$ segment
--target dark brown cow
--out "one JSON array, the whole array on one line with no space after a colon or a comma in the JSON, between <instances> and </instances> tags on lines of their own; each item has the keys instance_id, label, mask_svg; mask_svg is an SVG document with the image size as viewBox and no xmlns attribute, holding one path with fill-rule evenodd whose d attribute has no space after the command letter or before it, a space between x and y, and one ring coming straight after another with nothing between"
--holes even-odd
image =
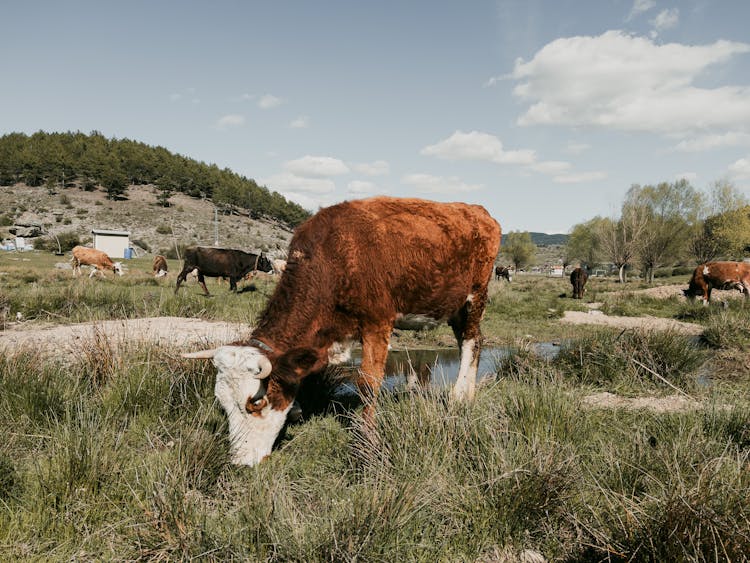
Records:
<instances>
[{"instance_id":1,"label":"dark brown cow","mask_svg":"<svg viewBox=\"0 0 750 563\"><path fill-rule=\"evenodd\" d=\"M163 255L155 255L152 268L154 277L162 277L167 275L168 271L168 265L166 259Z\"/></svg>"},{"instance_id":2,"label":"dark brown cow","mask_svg":"<svg viewBox=\"0 0 750 563\"><path fill-rule=\"evenodd\" d=\"M712 289L727 290L736 289L742 292L747 300L750 293L750 263L726 261L716 261L699 265L695 270L689 282L689 288L683 291L684 295L691 299L699 297L706 306L710 301Z\"/></svg>"},{"instance_id":3,"label":"dark brown cow","mask_svg":"<svg viewBox=\"0 0 750 563\"><path fill-rule=\"evenodd\" d=\"M366 403L364 415L366 426L373 422L375 400L382 382L391 333L396 319L406 314L420 314L449 321L460 348L459 374L451 395L458 400L473 397L481 344L480 322L488 297L488 286L501 238L500 226L481 206L458 203L438 203L424 200L381 197L340 203L322 210L297 228L290 244L286 268L250 338L212 350L185 355L194 358L212 358L218 369L215 394L227 413L234 463L254 465L268 455L283 426L303 378L347 357L341 346L356 340L362 343L362 361L357 384Z\"/></svg>"},{"instance_id":4,"label":"dark brown cow","mask_svg":"<svg viewBox=\"0 0 750 563\"><path fill-rule=\"evenodd\" d=\"M181 284L192 270L197 270L198 280L202 287L205 295L210 295L205 283L205 277L219 277L228 278L230 283L230 291L237 291L237 282L250 272L255 270L267 272L272 272L271 262L265 255L248 253L241 250L206 247L190 247L185 250L184 265L176 280L175 294L179 289Z\"/></svg>"},{"instance_id":5,"label":"dark brown cow","mask_svg":"<svg viewBox=\"0 0 750 563\"><path fill-rule=\"evenodd\" d=\"M585 269L578 267L570 273L570 280L573 289L572 296L575 299L582 299L585 291L585 286L588 278L588 274Z\"/></svg>"},{"instance_id":6,"label":"dark brown cow","mask_svg":"<svg viewBox=\"0 0 750 563\"><path fill-rule=\"evenodd\" d=\"M495 266L495 279L499 281L501 278L505 278L509 283L512 281L512 275L509 268L502 266Z\"/></svg>"}]
</instances>

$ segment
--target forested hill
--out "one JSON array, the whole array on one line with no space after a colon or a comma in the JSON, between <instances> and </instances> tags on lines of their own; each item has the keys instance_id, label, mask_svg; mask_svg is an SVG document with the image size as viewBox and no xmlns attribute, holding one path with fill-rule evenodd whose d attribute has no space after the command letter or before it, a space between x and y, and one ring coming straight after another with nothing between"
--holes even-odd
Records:
<instances>
[{"instance_id":1,"label":"forested hill","mask_svg":"<svg viewBox=\"0 0 750 563\"><path fill-rule=\"evenodd\" d=\"M108 139L96 131L87 135L79 132L55 133L38 132L30 136L22 133L13 133L0 137L0 185L23 183L32 186L77 186L90 192L101 186L112 200L126 195L128 185L155 185L159 191L159 201L167 207L171 194L181 192L190 196L210 199L217 205L230 205L246 210L252 218L266 217L276 219L292 227L309 217L309 213L300 206L250 179L224 169L175 154L162 147L155 147L127 139Z\"/></svg>"},{"instance_id":2,"label":"forested hill","mask_svg":"<svg viewBox=\"0 0 750 563\"><path fill-rule=\"evenodd\" d=\"M569 235L560 233L554 234L550 234L539 232L529 232L533 243L538 246L558 245L562 245L566 244Z\"/></svg>"}]
</instances>

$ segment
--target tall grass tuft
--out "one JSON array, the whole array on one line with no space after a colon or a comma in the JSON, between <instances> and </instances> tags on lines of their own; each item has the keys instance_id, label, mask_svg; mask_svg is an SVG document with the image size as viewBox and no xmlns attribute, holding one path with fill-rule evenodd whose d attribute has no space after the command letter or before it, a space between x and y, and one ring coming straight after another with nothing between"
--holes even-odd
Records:
<instances>
[{"instance_id":1,"label":"tall grass tuft","mask_svg":"<svg viewBox=\"0 0 750 563\"><path fill-rule=\"evenodd\" d=\"M726 310L713 311L708 319L706 328L703 334L703 338L708 345L715 348L740 350L745 351L750 350L750 307L741 307L736 305Z\"/></svg>"},{"instance_id":2,"label":"tall grass tuft","mask_svg":"<svg viewBox=\"0 0 750 563\"><path fill-rule=\"evenodd\" d=\"M706 359L705 352L681 334L671 331L636 331L626 330L618 334L603 331L592 333L574 341L564 344L554 363L559 368L568 376L583 384L602 386L606 388L631 392L641 390L672 390L677 387L683 390L693 389L696 384L696 372Z\"/></svg>"}]
</instances>

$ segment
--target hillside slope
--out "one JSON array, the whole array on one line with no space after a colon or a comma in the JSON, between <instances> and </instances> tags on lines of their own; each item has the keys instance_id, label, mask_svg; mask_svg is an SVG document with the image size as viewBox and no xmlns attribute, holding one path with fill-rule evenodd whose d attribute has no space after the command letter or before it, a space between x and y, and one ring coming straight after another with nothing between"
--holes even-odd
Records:
<instances>
[{"instance_id":1,"label":"hillside slope","mask_svg":"<svg viewBox=\"0 0 750 563\"><path fill-rule=\"evenodd\" d=\"M21 184L0 187L0 210L4 210L5 223L14 223L0 227L0 239L12 237L10 230L13 225L40 224L43 228L45 237L74 231L83 241L91 240L91 229L98 229L131 231L131 241L140 241L153 253L165 253L176 244L187 245L213 245L216 230L219 246L252 250L260 249L275 255L283 255L292 234L291 228L271 220L254 220L245 215L216 213L212 202L195 198L176 192L170 199L170 207L161 207L157 202L158 190L153 186L129 186L126 199L110 201L103 190L85 191L76 187L50 191L47 187L31 187Z\"/></svg>"}]
</instances>

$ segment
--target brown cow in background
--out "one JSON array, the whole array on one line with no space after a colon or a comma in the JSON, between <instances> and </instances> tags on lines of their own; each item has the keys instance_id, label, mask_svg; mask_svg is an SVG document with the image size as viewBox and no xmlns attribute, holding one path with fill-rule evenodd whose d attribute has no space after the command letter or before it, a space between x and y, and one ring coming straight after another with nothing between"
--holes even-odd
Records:
<instances>
[{"instance_id":1,"label":"brown cow in background","mask_svg":"<svg viewBox=\"0 0 750 563\"><path fill-rule=\"evenodd\" d=\"M746 300L750 295L750 262L716 261L699 265L695 270L689 282L689 288L683 291L684 295L690 299L699 297L706 306L710 301L712 289L726 290L735 289L743 293Z\"/></svg>"},{"instance_id":2,"label":"brown cow in background","mask_svg":"<svg viewBox=\"0 0 750 563\"><path fill-rule=\"evenodd\" d=\"M121 276L123 275L122 267L120 262L113 262L107 254L101 250L89 248L81 246L75 246L72 250L72 256L71 260L73 267L73 276L81 275L81 265L89 265L93 267L89 277L93 277L97 272L103 277L105 277L104 270L110 270Z\"/></svg>"},{"instance_id":3,"label":"brown cow in background","mask_svg":"<svg viewBox=\"0 0 750 563\"><path fill-rule=\"evenodd\" d=\"M577 267L570 273L570 279L573 289L572 297L575 299L582 299L585 291L585 287L588 277L586 270L581 267Z\"/></svg>"},{"instance_id":4,"label":"brown cow in background","mask_svg":"<svg viewBox=\"0 0 750 563\"><path fill-rule=\"evenodd\" d=\"M153 268L152 266L154 277L158 278L168 275L168 266L166 258L162 255L155 255L153 262Z\"/></svg>"}]
</instances>

